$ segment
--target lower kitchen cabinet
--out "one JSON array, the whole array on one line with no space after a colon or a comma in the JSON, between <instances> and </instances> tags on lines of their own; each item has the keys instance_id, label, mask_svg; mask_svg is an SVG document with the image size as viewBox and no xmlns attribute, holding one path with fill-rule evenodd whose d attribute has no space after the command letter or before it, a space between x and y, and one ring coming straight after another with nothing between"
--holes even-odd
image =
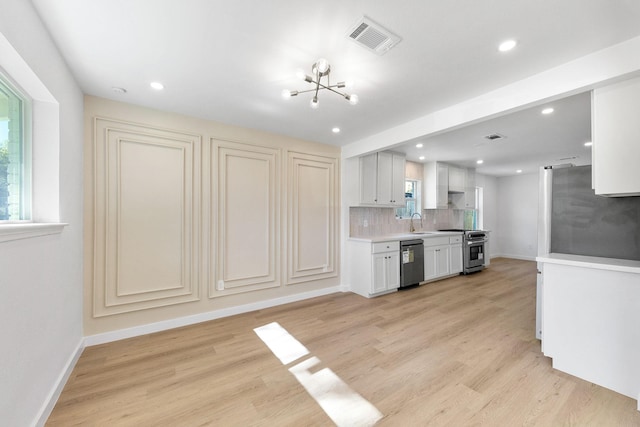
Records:
<instances>
[{"instance_id":1,"label":"lower kitchen cabinet","mask_svg":"<svg viewBox=\"0 0 640 427\"><path fill-rule=\"evenodd\" d=\"M462 243L454 243L456 244L451 244L450 249L451 255L450 253L450 258L451 274L457 274L463 272L463 258Z\"/></svg>"},{"instance_id":2,"label":"lower kitchen cabinet","mask_svg":"<svg viewBox=\"0 0 640 427\"><path fill-rule=\"evenodd\" d=\"M456 236L449 236L450 250L450 274L458 274L463 272L463 249L462 245L463 239L462 235Z\"/></svg>"},{"instance_id":3,"label":"lower kitchen cabinet","mask_svg":"<svg viewBox=\"0 0 640 427\"><path fill-rule=\"evenodd\" d=\"M438 236L424 238L424 281L430 281L458 274L462 272L463 268L461 236Z\"/></svg>"},{"instance_id":4,"label":"lower kitchen cabinet","mask_svg":"<svg viewBox=\"0 0 640 427\"><path fill-rule=\"evenodd\" d=\"M377 294L378 293L396 289L399 287L400 276L399 273L399 261L400 263L399 251L395 251L393 252L381 253L372 255L373 271L372 288L372 292Z\"/></svg>"},{"instance_id":5,"label":"lower kitchen cabinet","mask_svg":"<svg viewBox=\"0 0 640 427\"><path fill-rule=\"evenodd\" d=\"M449 275L450 265L450 252L448 244L447 245L435 246L427 246L424 251L425 261L424 259L425 272L424 281L432 280L444 276Z\"/></svg>"},{"instance_id":6,"label":"lower kitchen cabinet","mask_svg":"<svg viewBox=\"0 0 640 427\"><path fill-rule=\"evenodd\" d=\"M365 241L350 241L348 245L351 256L352 262L349 267L350 273L351 290L360 295L367 297L372 297L395 291L398 289L400 282L400 251L398 241L379 242L373 243Z\"/></svg>"}]
</instances>

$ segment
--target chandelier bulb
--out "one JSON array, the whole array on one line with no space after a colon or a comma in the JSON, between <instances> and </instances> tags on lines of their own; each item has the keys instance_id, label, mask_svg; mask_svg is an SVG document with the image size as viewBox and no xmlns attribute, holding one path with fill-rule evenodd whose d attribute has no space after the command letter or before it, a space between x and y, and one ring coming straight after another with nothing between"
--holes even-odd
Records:
<instances>
[{"instance_id":1,"label":"chandelier bulb","mask_svg":"<svg viewBox=\"0 0 640 427\"><path fill-rule=\"evenodd\" d=\"M291 92L289 90L285 89L283 91L282 89L281 96L285 99L287 99L291 97Z\"/></svg>"},{"instance_id":2,"label":"chandelier bulb","mask_svg":"<svg viewBox=\"0 0 640 427\"><path fill-rule=\"evenodd\" d=\"M317 68L318 70L321 74L326 73L329 68L329 64L327 60L323 58L320 58L317 62Z\"/></svg>"},{"instance_id":3,"label":"chandelier bulb","mask_svg":"<svg viewBox=\"0 0 640 427\"><path fill-rule=\"evenodd\" d=\"M358 103L359 99L357 95L356 94L353 94L349 95L345 95L345 98L349 101L351 105L355 105Z\"/></svg>"},{"instance_id":4,"label":"chandelier bulb","mask_svg":"<svg viewBox=\"0 0 640 427\"><path fill-rule=\"evenodd\" d=\"M312 109L317 109L319 105L317 97L314 96L310 102L310 105Z\"/></svg>"}]
</instances>

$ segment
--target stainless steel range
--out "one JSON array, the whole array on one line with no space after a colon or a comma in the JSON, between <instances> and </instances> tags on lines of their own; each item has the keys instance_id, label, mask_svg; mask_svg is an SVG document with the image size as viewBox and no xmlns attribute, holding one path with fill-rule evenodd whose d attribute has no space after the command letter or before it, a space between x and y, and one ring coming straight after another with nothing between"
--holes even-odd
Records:
<instances>
[{"instance_id":1,"label":"stainless steel range","mask_svg":"<svg viewBox=\"0 0 640 427\"><path fill-rule=\"evenodd\" d=\"M463 273L467 274L479 271L485 268L484 267L486 262L485 255L485 245L488 240L487 232L480 230L448 229L446 230L441 230L439 231L463 232Z\"/></svg>"}]
</instances>

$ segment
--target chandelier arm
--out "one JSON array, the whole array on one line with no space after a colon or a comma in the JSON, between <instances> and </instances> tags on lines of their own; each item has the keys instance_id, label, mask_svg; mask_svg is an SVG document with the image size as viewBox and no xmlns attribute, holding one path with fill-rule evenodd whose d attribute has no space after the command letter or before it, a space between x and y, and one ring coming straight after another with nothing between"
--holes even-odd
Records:
<instances>
[{"instance_id":1,"label":"chandelier arm","mask_svg":"<svg viewBox=\"0 0 640 427\"><path fill-rule=\"evenodd\" d=\"M333 89L334 88L339 86L338 84L334 85L328 85L330 86L322 85L324 84L318 82L318 85L324 89L327 89L333 92L342 95L342 96L346 95L342 93Z\"/></svg>"},{"instance_id":2,"label":"chandelier arm","mask_svg":"<svg viewBox=\"0 0 640 427\"><path fill-rule=\"evenodd\" d=\"M335 90L331 87L324 87L324 89L328 89L328 90L337 94L343 97L344 97L348 94L345 93L342 93L336 90Z\"/></svg>"},{"instance_id":3,"label":"chandelier arm","mask_svg":"<svg viewBox=\"0 0 640 427\"><path fill-rule=\"evenodd\" d=\"M320 85L321 76L319 72L318 71L318 76L316 84L315 94L314 97L317 98L317 96L321 83Z\"/></svg>"},{"instance_id":4,"label":"chandelier arm","mask_svg":"<svg viewBox=\"0 0 640 427\"><path fill-rule=\"evenodd\" d=\"M314 89L310 89L302 91L297 91L298 93L299 94L311 92L315 92L316 90L316 88L312 88Z\"/></svg>"}]
</instances>

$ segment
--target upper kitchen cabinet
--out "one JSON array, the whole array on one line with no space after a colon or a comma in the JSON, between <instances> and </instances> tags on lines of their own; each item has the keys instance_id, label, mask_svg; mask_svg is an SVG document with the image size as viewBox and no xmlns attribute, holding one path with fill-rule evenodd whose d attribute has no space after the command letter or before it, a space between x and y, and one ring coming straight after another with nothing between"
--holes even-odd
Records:
<instances>
[{"instance_id":1,"label":"upper kitchen cabinet","mask_svg":"<svg viewBox=\"0 0 640 427\"><path fill-rule=\"evenodd\" d=\"M404 193L405 169L405 164L406 160L403 154L388 152L380 152L360 157L359 162L359 190L360 195L358 204L363 205L389 206L393 207L398 206L404 206L405 202Z\"/></svg>"},{"instance_id":2,"label":"upper kitchen cabinet","mask_svg":"<svg viewBox=\"0 0 640 427\"><path fill-rule=\"evenodd\" d=\"M424 165L424 209L446 209L450 207L454 209L476 209L475 196L475 169L468 169L439 162L429 162Z\"/></svg>"},{"instance_id":3,"label":"upper kitchen cabinet","mask_svg":"<svg viewBox=\"0 0 640 427\"><path fill-rule=\"evenodd\" d=\"M449 165L448 168L448 192L453 193L464 193L466 186L466 172L465 168Z\"/></svg>"},{"instance_id":4,"label":"upper kitchen cabinet","mask_svg":"<svg viewBox=\"0 0 640 427\"><path fill-rule=\"evenodd\" d=\"M464 204L464 209L476 209L476 173L475 169L469 168L465 170L465 181Z\"/></svg>"},{"instance_id":5,"label":"upper kitchen cabinet","mask_svg":"<svg viewBox=\"0 0 640 427\"><path fill-rule=\"evenodd\" d=\"M424 179L423 183L424 195L424 209L448 209L448 198L449 178L448 165L438 162L429 162L424 165Z\"/></svg>"},{"instance_id":6,"label":"upper kitchen cabinet","mask_svg":"<svg viewBox=\"0 0 640 427\"><path fill-rule=\"evenodd\" d=\"M635 78L594 90L592 94L592 136L593 140L592 155L593 170L592 183L596 194L607 196L640 196L640 169L637 164L640 157L640 121L638 121L638 111L640 111L640 78Z\"/></svg>"},{"instance_id":7,"label":"upper kitchen cabinet","mask_svg":"<svg viewBox=\"0 0 640 427\"><path fill-rule=\"evenodd\" d=\"M424 209L448 209L448 196L449 178L448 165L438 162L429 162L424 165L424 181L423 185L424 191Z\"/></svg>"}]
</instances>

